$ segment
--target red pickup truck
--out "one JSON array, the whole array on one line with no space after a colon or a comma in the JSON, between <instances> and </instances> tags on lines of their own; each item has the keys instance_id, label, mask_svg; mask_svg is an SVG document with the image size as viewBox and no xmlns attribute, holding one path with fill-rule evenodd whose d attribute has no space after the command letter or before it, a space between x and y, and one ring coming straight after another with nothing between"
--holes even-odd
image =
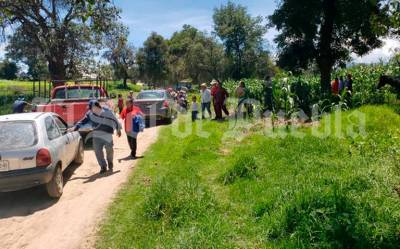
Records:
<instances>
[{"instance_id":1,"label":"red pickup truck","mask_svg":"<svg viewBox=\"0 0 400 249\"><path fill-rule=\"evenodd\" d=\"M67 122L69 126L73 126L84 117L88 109L88 104L89 100L94 99L98 99L102 106L106 106L112 110L114 109L114 103L109 97L106 90L101 87L97 86L87 85L65 85L63 86L59 86L54 88L51 93L51 99L49 103L42 105L37 105L34 109L34 111L41 112L52 112L56 113L60 116Z\"/></svg>"}]
</instances>

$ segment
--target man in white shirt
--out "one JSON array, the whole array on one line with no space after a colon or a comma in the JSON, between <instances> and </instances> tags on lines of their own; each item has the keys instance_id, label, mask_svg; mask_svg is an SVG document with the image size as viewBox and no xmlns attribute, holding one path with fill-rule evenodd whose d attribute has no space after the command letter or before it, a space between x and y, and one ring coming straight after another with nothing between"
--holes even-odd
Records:
<instances>
[{"instance_id":1,"label":"man in white shirt","mask_svg":"<svg viewBox=\"0 0 400 249\"><path fill-rule=\"evenodd\" d=\"M208 89L206 84L204 82L201 86L201 103L202 115L202 119L205 119L205 111L207 111L209 113L210 119L212 115L211 112L211 91Z\"/></svg>"}]
</instances>

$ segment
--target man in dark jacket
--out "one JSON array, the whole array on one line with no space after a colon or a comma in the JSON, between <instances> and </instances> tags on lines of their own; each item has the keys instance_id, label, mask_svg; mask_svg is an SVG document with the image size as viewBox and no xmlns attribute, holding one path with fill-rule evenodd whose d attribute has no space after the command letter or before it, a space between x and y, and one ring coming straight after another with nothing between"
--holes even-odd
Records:
<instances>
[{"instance_id":1,"label":"man in dark jacket","mask_svg":"<svg viewBox=\"0 0 400 249\"><path fill-rule=\"evenodd\" d=\"M217 84L214 97L214 103L216 115L216 120L221 120L223 119L222 114L222 110L228 116L229 116L229 112L227 109L226 105L226 101L229 96L229 95L226 89L222 87L222 83L219 81L217 81Z\"/></svg>"},{"instance_id":2,"label":"man in dark jacket","mask_svg":"<svg viewBox=\"0 0 400 249\"><path fill-rule=\"evenodd\" d=\"M30 104L27 102L26 102L24 97L22 96L21 96L13 103L12 107L13 111L13 113L23 113L26 106L30 106L32 104Z\"/></svg>"},{"instance_id":3,"label":"man in dark jacket","mask_svg":"<svg viewBox=\"0 0 400 249\"><path fill-rule=\"evenodd\" d=\"M112 111L106 108L102 108L100 104L97 100L91 100L89 103L89 110L83 119L77 123L73 130L79 130L79 128L86 124L91 123L93 128L93 132L91 133L93 140L93 147L95 152L96 158L101 168L100 173L101 175L107 171L107 164L109 169L112 173L113 169L113 159L114 155L113 146L113 134L116 129L118 137L122 136L121 135L121 131L122 127L120 123ZM103 150L105 147L107 162L105 159Z\"/></svg>"}]
</instances>

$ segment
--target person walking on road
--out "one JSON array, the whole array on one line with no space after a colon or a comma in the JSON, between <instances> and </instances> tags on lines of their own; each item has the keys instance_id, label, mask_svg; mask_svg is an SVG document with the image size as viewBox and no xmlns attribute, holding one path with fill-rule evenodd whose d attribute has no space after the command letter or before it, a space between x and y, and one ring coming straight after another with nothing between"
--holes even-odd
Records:
<instances>
[{"instance_id":1,"label":"person walking on road","mask_svg":"<svg viewBox=\"0 0 400 249\"><path fill-rule=\"evenodd\" d=\"M84 118L75 125L71 130L75 131L86 124L91 123L93 128L93 132L91 134L93 141L93 147L95 152L96 158L101 169L99 174L104 174L107 170L107 165L110 172L114 171L113 170L113 161L114 157L113 142L113 134L116 129L118 137L121 137L121 130L122 128L120 123L112 111L106 108L102 108L100 104L97 100L89 100L89 110L86 114ZM107 162L105 159L103 150L105 147Z\"/></svg>"},{"instance_id":2,"label":"person walking on road","mask_svg":"<svg viewBox=\"0 0 400 249\"><path fill-rule=\"evenodd\" d=\"M205 119L205 111L207 111L211 119L212 115L211 110L211 91L208 89L206 84L205 83L201 85L201 105L202 115L202 119Z\"/></svg>"},{"instance_id":3,"label":"person walking on road","mask_svg":"<svg viewBox=\"0 0 400 249\"><path fill-rule=\"evenodd\" d=\"M126 101L126 107L122 110L121 115L121 119L124 120L124 125L127 136L128 143L131 151L130 155L131 159L136 159L137 143L137 136L139 132L143 131L145 125L144 122L143 118L143 114L140 108L135 106L132 99L128 98Z\"/></svg>"}]
</instances>

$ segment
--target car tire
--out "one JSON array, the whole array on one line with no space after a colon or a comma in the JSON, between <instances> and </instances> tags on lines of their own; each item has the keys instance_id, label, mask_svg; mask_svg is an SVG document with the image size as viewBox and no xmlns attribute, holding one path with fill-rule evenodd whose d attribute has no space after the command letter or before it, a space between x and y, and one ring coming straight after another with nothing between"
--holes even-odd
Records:
<instances>
[{"instance_id":1,"label":"car tire","mask_svg":"<svg viewBox=\"0 0 400 249\"><path fill-rule=\"evenodd\" d=\"M165 122L167 124L171 124L173 121L173 117L172 116L167 118L166 117Z\"/></svg>"},{"instance_id":2,"label":"car tire","mask_svg":"<svg viewBox=\"0 0 400 249\"><path fill-rule=\"evenodd\" d=\"M79 165L83 164L84 160L84 146L82 140L79 142L79 146L75 157L73 161L74 164Z\"/></svg>"},{"instance_id":3,"label":"car tire","mask_svg":"<svg viewBox=\"0 0 400 249\"><path fill-rule=\"evenodd\" d=\"M57 167L52 178L49 183L46 184L46 188L49 196L52 198L60 198L63 192L63 178L61 166L57 166Z\"/></svg>"}]
</instances>

